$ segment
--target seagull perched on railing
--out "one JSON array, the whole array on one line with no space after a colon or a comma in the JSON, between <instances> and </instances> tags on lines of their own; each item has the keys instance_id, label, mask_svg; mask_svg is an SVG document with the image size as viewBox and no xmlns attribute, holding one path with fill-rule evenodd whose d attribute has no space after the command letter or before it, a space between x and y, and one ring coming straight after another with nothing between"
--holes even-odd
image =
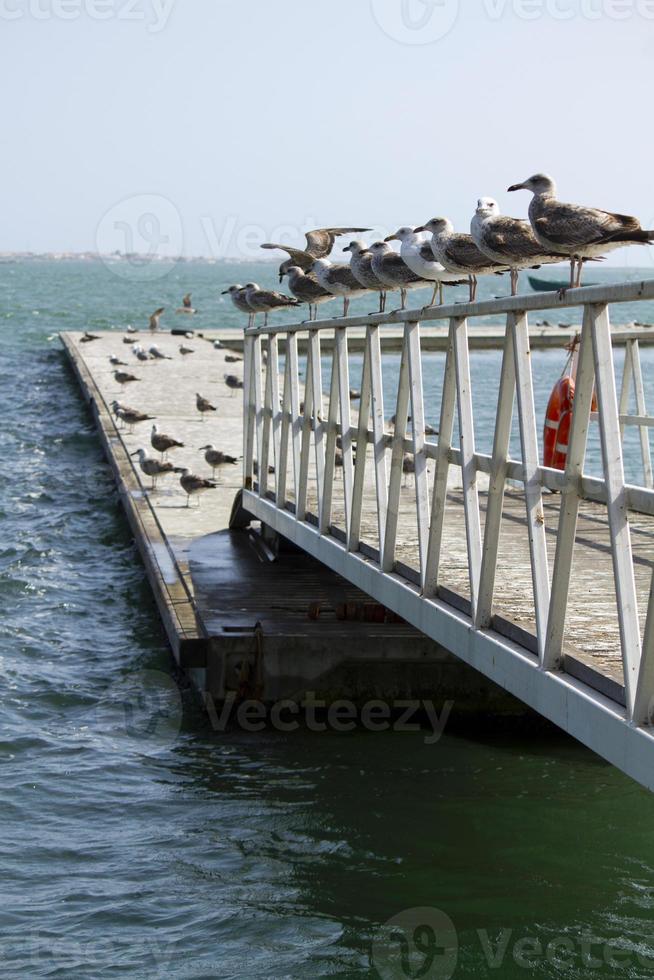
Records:
<instances>
[{"instance_id":1,"label":"seagull perched on railing","mask_svg":"<svg viewBox=\"0 0 654 980\"><path fill-rule=\"evenodd\" d=\"M407 225L398 229L396 233L387 237L384 241L389 242L399 240L401 244L400 255L405 264L420 278L434 282L434 289L430 305L434 305L438 293L442 305L443 299L443 282L452 285L466 284L454 273L448 272L441 263L436 260L430 242L423 237L424 232L418 232Z\"/></svg>"},{"instance_id":2,"label":"seagull perched on railing","mask_svg":"<svg viewBox=\"0 0 654 980\"><path fill-rule=\"evenodd\" d=\"M401 299L401 309L405 309L408 289L419 288L430 285L429 281L416 274L391 247L389 243L385 242L375 242L370 248L372 256L372 268L378 278L390 288L399 288Z\"/></svg>"},{"instance_id":3,"label":"seagull perched on railing","mask_svg":"<svg viewBox=\"0 0 654 980\"><path fill-rule=\"evenodd\" d=\"M369 248L362 240L351 241L348 246L343 248L343 252L350 252L350 269L356 280L366 289L379 292L379 313L385 312L386 298L388 289L375 273L372 266L373 257Z\"/></svg>"},{"instance_id":4,"label":"seagull perched on railing","mask_svg":"<svg viewBox=\"0 0 654 980\"><path fill-rule=\"evenodd\" d=\"M487 256L496 262L505 263L509 266L511 279L511 295L517 295L519 270L526 268L537 268L541 265L562 262L567 256L544 248L536 238L528 221L501 215L498 203L493 198L483 197L478 200L478 204L470 226L472 238L479 249Z\"/></svg>"},{"instance_id":5,"label":"seagull perched on railing","mask_svg":"<svg viewBox=\"0 0 654 980\"><path fill-rule=\"evenodd\" d=\"M245 297L254 314L254 320L256 320L256 314L261 312L264 313L264 327L268 322L268 316L271 311L300 305L297 299L285 295L275 291L263 290L255 283L247 283L245 289Z\"/></svg>"},{"instance_id":6,"label":"seagull perched on railing","mask_svg":"<svg viewBox=\"0 0 654 980\"><path fill-rule=\"evenodd\" d=\"M156 309L149 319L149 327L150 331L155 332L159 329L160 323L160 318L163 313L166 309L164 307Z\"/></svg>"},{"instance_id":7,"label":"seagull perched on railing","mask_svg":"<svg viewBox=\"0 0 654 980\"><path fill-rule=\"evenodd\" d=\"M157 425L153 424L151 432L151 445L155 450L161 454L162 461L168 450L178 448L183 448L185 444L172 437L160 432Z\"/></svg>"},{"instance_id":8,"label":"seagull perched on railing","mask_svg":"<svg viewBox=\"0 0 654 980\"><path fill-rule=\"evenodd\" d=\"M289 289L301 303L306 303L309 307L309 321L317 318L317 307L321 303L335 299L334 295L322 287L312 274L307 274L298 266L290 266L286 272Z\"/></svg>"},{"instance_id":9,"label":"seagull perched on railing","mask_svg":"<svg viewBox=\"0 0 654 980\"><path fill-rule=\"evenodd\" d=\"M351 299L365 294L368 290L356 279L348 265L340 263L336 265L325 258L315 260L312 269L318 282L325 290L334 295L343 297L343 316L347 316Z\"/></svg>"},{"instance_id":10,"label":"seagull perched on railing","mask_svg":"<svg viewBox=\"0 0 654 980\"><path fill-rule=\"evenodd\" d=\"M254 320L254 312L246 298L246 287L239 284L236 284L223 291L221 295L229 295L235 307L240 311L248 314L248 327L252 327Z\"/></svg>"},{"instance_id":11,"label":"seagull perched on railing","mask_svg":"<svg viewBox=\"0 0 654 980\"><path fill-rule=\"evenodd\" d=\"M529 207L529 218L535 236L546 249L565 253L570 259L571 271L570 286L580 286L584 258L596 258L611 250L630 244L646 244L654 240L654 230L644 230L637 218L594 208L564 203L557 200L555 180L545 174L536 174L523 182L511 185L507 191L527 189L534 195Z\"/></svg>"},{"instance_id":12,"label":"seagull perched on railing","mask_svg":"<svg viewBox=\"0 0 654 980\"><path fill-rule=\"evenodd\" d=\"M151 477L152 481L151 490L155 490L158 477L163 475L181 471L170 462L161 462L149 456L144 448L140 448L129 455L134 456L138 456L140 468L146 475Z\"/></svg>"},{"instance_id":13,"label":"seagull perched on railing","mask_svg":"<svg viewBox=\"0 0 654 980\"><path fill-rule=\"evenodd\" d=\"M235 464L238 462L237 458L217 449L212 443L199 448L205 452L204 459L212 468L212 476L215 477L215 471L218 466L230 464Z\"/></svg>"},{"instance_id":14,"label":"seagull perched on railing","mask_svg":"<svg viewBox=\"0 0 654 980\"><path fill-rule=\"evenodd\" d=\"M261 247L265 249L276 249L285 251L289 254L290 258L282 263L279 268L279 282L287 274L290 267L296 266L306 272L310 271L314 260L326 257L331 254L337 237L347 234L363 233L371 229L361 228L333 227L312 230L305 234L306 246L304 250L298 249L275 243L265 243Z\"/></svg>"},{"instance_id":15,"label":"seagull perched on railing","mask_svg":"<svg viewBox=\"0 0 654 980\"><path fill-rule=\"evenodd\" d=\"M432 233L431 246L435 257L448 271L468 277L470 291L469 298L472 303L476 297L477 277L480 275L506 271L507 266L496 263L481 252L469 234L455 233L452 223L447 218L435 217L422 226L416 228L415 232L428 231Z\"/></svg>"}]
</instances>

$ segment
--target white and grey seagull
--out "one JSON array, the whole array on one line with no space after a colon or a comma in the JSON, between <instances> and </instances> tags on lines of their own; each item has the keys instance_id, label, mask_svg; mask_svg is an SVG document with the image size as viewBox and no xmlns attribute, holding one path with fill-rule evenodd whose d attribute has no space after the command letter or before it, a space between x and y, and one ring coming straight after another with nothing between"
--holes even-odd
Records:
<instances>
[{"instance_id":1,"label":"white and grey seagull","mask_svg":"<svg viewBox=\"0 0 654 980\"><path fill-rule=\"evenodd\" d=\"M183 306L176 310L176 314L182 314L193 315L198 312L192 305L192 293L187 293L183 298L182 302Z\"/></svg>"},{"instance_id":2,"label":"white and grey seagull","mask_svg":"<svg viewBox=\"0 0 654 980\"><path fill-rule=\"evenodd\" d=\"M215 471L217 467L228 464L233 465L238 462L237 458L218 449L212 444L208 444L202 447L201 446L199 451L204 451L204 459L212 469L212 477L215 477Z\"/></svg>"},{"instance_id":3,"label":"white and grey seagull","mask_svg":"<svg viewBox=\"0 0 654 980\"><path fill-rule=\"evenodd\" d=\"M363 295L368 291L356 278L348 265L341 263L336 264L325 258L315 260L312 269L320 285L326 290L334 295L343 297L343 317L347 316L351 299Z\"/></svg>"},{"instance_id":4,"label":"white and grey seagull","mask_svg":"<svg viewBox=\"0 0 654 980\"><path fill-rule=\"evenodd\" d=\"M379 292L379 313L385 312L386 299L388 288L379 278L374 271L372 265L373 256L369 248L363 241L356 240L351 242L348 246L343 248L343 252L350 252L351 256L350 263L350 268L357 281L368 290Z\"/></svg>"},{"instance_id":5,"label":"white and grey seagull","mask_svg":"<svg viewBox=\"0 0 654 980\"><path fill-rule=\"evenodd\" d=\"M245 296L247 301L254 313L254 318L256 321L256 314L261 312L264 313L264 327L268 322L268 316L271 311L300 305L297 299L293 297L289 297L276 291L261 289L257 283L247 283L245 289Z\"/></svg>"},{"instance_id":6,"label":"white and grey seagull","mask_svg":"<svg viewBox=\"0 0 654 980\"><path fill-rule=\"evenodd\" d=\"M478 204L470 226L472 238L479 249L492 260L507 264L510 270L512 295L516 295L520 268L537 268L541 265L561 262L567 257L563 254L546 249L536 238L528 221L501 215L498 202L488 196L478 199Z\"/></svg>"},{"instance_id":7,"label":"white and grey seagull","mask_svg":"<svg viewBox=\"0 0 654 980\"><path fill-rule=\"evenodd\" d=\"M155 332L159 329L161 316L165 310L165 306L161 308L159 308L152 313L149 319L149 328L151 332Z\"/></svg>"},{"instance_id":8,"label":"white and grey seagull","mask_svg":"<svg viewBox=\"0 0 654 980\"><path fill-rule=\"evenodd\" d=\"M430 305L435 304L437 293L442 305L443 299L443 283L454 285L465 284L456 273L448 272L441 263L436 260L429 240L424 238L424 232L418 232L409 226L402 226L394 235L390 235L385 239L386 243L396 240L401 242L400 255L407 266L417 275L423 279L434 282L434 289Z\"/></svg>"},{"instance_id":9,"label":"white and grey seagull","mask_svg":"<svg viewBox=\"0 0 654 980\"><path fill-rule=\"evenodd\" d=\"M428 231L432 233L431 245L434 256L448 271L468 277L470 303L475 300L477 287L477 276L506 271L507 266L496 263L481 252L469 234L455 233L453 223L444 217L435 217L422 226L416 228L415 232Z\"/></svg>"},{"instance_id":10,"label":"white and grey seagull","mask_svg":"<svg viewBox=\"0 0 654 980\"><path fill-rule=\"evenodd\" d=\"M375 242L370 248L372 256L372 266L373 270L380 280L385 283L388 288L399 289L401 298L401 309L405 308L408 289L420 288L430 285L429 281L416 274L392 248L389 243L385 242Z\"/></svg>"},{"instance_id":11,"label":"white and grey seagull","mask_svg":"<svg viewBox=\"0 0 654 980\"><path fill-rule=\"evenodd\" d=\"M240 284L236 284L221 292L224 295L229 295L235 307L240 311L248 314L248 327L252 326L254 322L254 312L246 298L246 287Z\"/></svg>"},{"instance_id":12,"label":"white and grey seagull","mask_svg":"<svg viewBox=\"0 0 654 980\"><path fill-rule=\"evenodd\" d=\"M299 266L290 266L285 274L288 278L288 287L295 297L302 303L306 303L309 307L309 320L315 320L317 316L317 308L320 303L333 300L335 296L320 285L312 274L304 272Z\"/></svg>"},{"instance_id":13,"label":"white and grey seagull","mask_svg":"<svg viewBox=\"0 0 654 980\"><path fill-rule=\"evenodd\" d=\"M559 201L554 180L548 174L535 174L521 183L511 185L507 191L530 190L533 196L529 206L529 218L535 236L545 248L565 253L569 258L571 271L570 286L580 286L584 259L599 258L609 251L630 244L646 244L654 240L654 231L643 229L639 220L635 217Z\"/></svg>"},{"instance_id":14,"label":"white and grey seagull","mask_svg":"<svg viewBox=\"0 0 654 980\"><path fill-rule=\"evenodd\" d=\"M213 481L205 479L193 473L187 468L181 470L180 483L187 497L187 502L186 506L188 507L190 503L190 497L193 495L199 495L209 489L216 488L217 484Z\"/></svg>"},{"instance_id":15,"label":"white and grey seagull","mask_svg":"<svg viewBox=\"0 0 654 980\"><path fill-rule=\"evenodd\" d=\"M157 425L153 424L151 432L151 445L155 450L161 454L162 462L165 455L172 449L185 447L183 443L164 433L160 432Z\"/></svg>"},{"instance_id":16,"label":"white and grey seagull","mask_svg":"<svg viewBox=\"0 0 654 980\"><path fill-rule=\"evenodd\" d=\"M139 457L139 465L142 472L151 477L152 481L151 490L155 490L157 481L159 476L176 472L181 472L170 462L162 462L154 458L148 456L145 448L140 448L129 455Z\"/></svg>"},{"instance_id":17,"label":"white and grey seagull","mask_svg":"<svg viewBox=\"0 0 654 980\"><path fill-rule=\"evenodd\" d=\"M370 229L365 228L343 227L318 228L305 233L306 245L305 249L296 249L275 243L265 243L261 247L265 249L275 249L285 251L289 254L290 258L282 263L279 268L280 283L290 267L297 266L306 272L310 271L314 260L326 257L331 254L337 237L347 234L364 233Z\"/></svg>"}]
</instances>

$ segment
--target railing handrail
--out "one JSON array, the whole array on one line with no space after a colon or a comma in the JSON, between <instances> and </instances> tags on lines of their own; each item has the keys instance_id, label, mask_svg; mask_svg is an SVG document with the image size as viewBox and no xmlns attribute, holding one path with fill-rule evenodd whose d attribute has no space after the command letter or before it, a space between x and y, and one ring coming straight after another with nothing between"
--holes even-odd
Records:
<instances>
[{"instance_id":1,"label":"railing handrail","mask_svg":"<svg viewBox=\"0 0 654 980\"><path fill-rule=\"evenodd\" d=\"M544 292L506 297L470 303L457 303L413 308L386 313L378 313L291 323L262 325L244 330L245 336L267 335L305 331L320 331L346 327L364 327L375 325L404 324L408 322L428 322L455 318L487 316L506 313L518 313L542 310L582 307L591 304L612 304L654 299L654 278L628 282L568 289L562 294L555 292Z\"/></svg>"}]
</instances>

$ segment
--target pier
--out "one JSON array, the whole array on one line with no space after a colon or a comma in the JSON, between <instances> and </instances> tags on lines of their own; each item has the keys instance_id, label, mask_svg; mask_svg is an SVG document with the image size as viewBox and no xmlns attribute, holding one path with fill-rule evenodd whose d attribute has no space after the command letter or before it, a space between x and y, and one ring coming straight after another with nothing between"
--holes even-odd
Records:
<instances>
[{"instance_id":1,"label":"pier","mask_svg":"<svg viewBox=\"0 0 654 980\"><path fill-rule=\"evenodd\" d=\"M528 321L554 304L551 293L432 308L377 315L258 327L236 337L220 331L223 348L214 348L212 331L194 339L195 355L176 357L177 339L163 334L156 341L174 360L133 365L141 380L121 396L108 362L109 353L121 353L121 334L111 333L83 345L80 335L62 335L64 346L96 419L176 657L200 689L219 699L234 691L269 700L318 689L334 697L434 692L510 713L515 705L527 705L651 789L654 785L654 740L650 723L654 692L654 601L650 598L654 555L654 499L647 433L653 421L640 402L638 346L653 334L646 328L610 328L610 304L654 298L654 281L571 290L555 304L578 309L582 328L570 446L564 472L542 466L539 449L542 420L535 415L530 351L539 345L560 347L575 328L532 328ZM223 468L219 487L188 508L176 477L165 477L153 495L129 453L149 443L149 422L130 433L119 432L108 406L117 397L155 416L160 427L185 443L176 460L209 477L198 447L209 441L243 459L242 466ZM503 352L492 454L481 454L475 446L469 355L480 338ZM425 435L422 353L446 350L438 435ZM627 425L639 426L643 456L643 483L625 484L621 438ZM600 478L584 472L589 426L598 426L601 438ZM391 404L384 404L385 353L401 352L399 379ZM350 400L350 356L364 352L361 400ZM629 354L621 391L615 387L612 346L625 343ZM217 416L203 423L194 407L195 390L215 401ZM245 390L235 395L223 384L226 371L242 376ZM504 328L474 327L476 317L505 315ZM509 456L512 420L519 433L520 456ZM244 352L244 364L225 363L227 347ZM633 387L638 410L627 410ZM594 389L599 410L590 412Z\"/></svg>"}]
</instances>

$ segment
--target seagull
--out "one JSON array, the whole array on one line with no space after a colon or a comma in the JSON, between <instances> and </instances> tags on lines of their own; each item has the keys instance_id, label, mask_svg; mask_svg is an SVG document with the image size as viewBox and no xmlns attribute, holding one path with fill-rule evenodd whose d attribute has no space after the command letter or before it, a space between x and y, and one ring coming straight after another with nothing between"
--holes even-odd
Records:
<instances>
[{"instance_id":1,"label":"seagull","mask_svg":"<svg viewBox=\"0 0 654 980\"><path fill-rule=\"evenodd\" d=\"M188 468L184 468L181 472L180 483L187 496L187 508L190 504L190 499L191 495L198 495L209 489L216 488L217 484L213 481L207 480L191 472Z\"/></svg>"},{"instance_id":2,"label":"seagull","mask_svg":"<svg viewBox=\"0 0 654 980\"><path fill-rule=\"evenodd\" d=\"M180 343L178 350L183 356L195 353L195 349L193 349Z\"/></svg>"},{"instance_id":3,"label":"seagull","mask_svg":"<svg viewBox=\"0 0 654 980\"><path fill-rule=\"evenodd\" d=\"M168 451L175 448L183 448L185 444L159 431L158 426L153 424L151 432L151 445L155 450L161 454L162 460Z\"/></svg>"},{"instance_id":4,"label":"seagull","mask_svg":"<svg viewBox=\"0 0 654 980\"><path fill-rule=\"evenodd\" d=\"M121 360L115 355L111 355L109 358L109 362L114 366L118 367L119 366L127 366L127 363Z\"/></svg>"},{"instance_id":5,"label":"seagull","mask_svg":"<svg viewBox=\"0 0 654 980\"><path fill-rule=\"evenodd\" d=\"M268 314L273 310L300 305L297 299L285 295L275 291L262 290L256 283L247 283L245 289L245 296L254 313L254 318L256 321L256 314L260 312L264 312L264 327L268 322Z\"/></svg>"},{"instance_id":6,"label":"seagull","mask_svg":"<svg viewBox=\"0 0 654 980\"><path fill-rule=\"evenodd\" d=\"M519 270L523 268L537 268L541 265L559 262L566 258L563 254L544 249L534 235L528 221L501 215L498 203L492 198L484 197L479 199L476 211L471 221L471 235L478 248L492 260L509 264L511 279L511 295L517 295Z\"/></svg>"},{"instance_id":7,"label":"seagull","mask_svg":"<svg viewBox=\"0 0 654 980\"><path fill-rule=\"evenodd\" d=\"M113 375L115 379L122 387L126 384L132 382L140 381L141 379L127 372L123 372L118 370L114 370Z\"/></svg>"},{"instance_id":8,"label":"seagull","mask_svg":"<svg viewBox=\"0 0 654 980\"><path fill-rule=\"evenodd\" d=\"M368 292L355 277L348 265L340 263L335 265L325 258L318 258L314 263L312 269L320 285L326 290L334 295L343 297L343 317L347 316L351 299L363 295Z\"/></svg>"},{"instance_id":9,"label":"seagull","mask_svg":"<svg viewBox=\"0 0 654 980\"><path fill-rule=\"evenodd\" d=\"M398 229L396 233L387 237L384 242L399 240L401 244L400 255L405 264L420 278L434 282L434 289L430 305L434 305L438 294L441 305L443 301L443 282L453 285L459 285L463 284L461 279L454 273L447 272L441 263L436 260L429 240L424 240L422 232L417 232L413 228L405 226Z\"/></svg>"},{"instance_id":10,"label":"seagull","mask_svg":"<svg viewBox=\"0 0 654 980\"><path fill-rule=\"evenodd\" d=\"M209 401L198 393L196 393L196 406L197 410L201 413L202 417L202 421L204 421L204 414L217 411L216 407L212 405Z\"/></svg>"},{"instance_id":11,"label":"seagull","mask_svg":"<svg viewBox=\"0 0 654 980\"><path fill-rule=\"evenodd\" d=\"M413 455L405 453L403 457L402 470L403 474L405 474L405 478L408 474L415 474L415 459ZM406 478L403 482L406 487Z\"/></svg>"},{"instance_id":12,"label":"seagull","mask_svg":"<svg viewBox=\"0 0 654 980\"><path fill-rule=\"evenodd\" d=\"M153 333L159 329L160 322L160 318L166 308L162 307L157 309L149 318L149 328Z\"/></svg>"},{"instance_id":13,"label":"seagull","mask_svg":"<svg viewBox=\"0 0 654 980\"><path fill-rule=\"evenodd\" d=\"M643 229L638 218L593 208L559 202L556 197L556 186L554 180L546 174L537 174L520 183L511 185L507 191L527 189L534 195L529 207L529 219L536 238L547 250L562 252L569 257L571 268L570 286L580 286L584 258L595 258L603 256L606 252L629 244L645 244L654 240L654 231Z\"/></svg>"},{"instance_id":14,"label":"seagull","mask_svg":"<svg viewBox=\"0 0 654 980\"><path fill-rule=\"evenodd\" d=\"M128 324L126 328L126 332L131 334L138 333L137 329L135 327L130 324Z\"/></svg>"},{"instance_id":15,"label":"seagull","mask_svg":"<svg viewBox=\"0 0 654 980\"><path fill-rule=\"evenodd\" d=\"M334 295L322 287L312 274L307 274L298 266L290 266L285 273L288 277L288 286L293 295L302 303L309 304L309 320L315 320L317 316L317 308L320 303L334 299Z\"/></svg>"},{"instance_id":16,"label":"seagull","mask_svg":"<svg viewBox=\"0 0 654 980\"><path fill-rule=\"evenodd\" d=\"M138 360L143 361L147 361L151 359L150 356L140 344L134 344L132 347L132 353L136 356Z\"/></svg>"},{"instance_id":17,"label":"seagull","mask_svg":"<svg viewBox=\"0 0 654 980\"><path fill-rule=\"evenodd\" d=\"M243 361L243 357L236 355L225 355L224 359L226 363L238 363Z\"/></svg>"},{"instance_id":18,"label":"seagull","mask_svg":"<svg viewBox=\"0 0 654 980\"><path fill-rule=\"evenodd\" d=\"M198 311L192 306L191 293L187 293L183 298L182 303L183 303L182 307L181 307L176 310L176 314L188 314L192 315L197 313Z\"/></svg>"},{"instance_id":19,"label":"seagull","mask_svg":"<svg viewBox=\"0 0 654 980\"><path fill-rule=\"evenodd\" d=\"M227 386L234 391L236 390L243 389L244 385L243 381L236 376L231 374L226 374L224 377Z\"/></svg>"},{"instance_id":20,"label":"seagull","mask_svg":"<svg viewBox=\"0 0 654 980\"><path fill-rule=\"evenodd\" d=\"M505 271L507 267L491 260L480 251L469 234L455 233L453 225L447 218L433 218L424 225L415 229L416 232L428 231L432 233L431 245L434 256L445 267L447 271L468 276L471 302L475 301L477 286L477 277L481 275Z\"/></svg>"},{"instance_id":21,"label":"seagull","mask_svg":"<svg viewBox=\"0 0 654 980\"><path fill-rule=\"evenodd\" d=\"M150 356L154 359L172 359L172 357L164 354L156 344L151 344L148 350Z\"/></svg>"},{"instance_id":22,"label":"seagull","mask_svg":"<svg viewBox=\"0 0 654 980\"><path fill-rule=\"evenodd\" d=\"M223 291L221 295L229 295L234 305L240 312L244 312L248 314L248 327L253 326L254 320L254 315L253 310L246 298L246 287L236 284ZM221 342L215 341L213 346L215 346Z\"/></svg>"},{"instance_id":23,"label":"seagull","mask_svg":"<svg viewBox=\"0 0 654 980\"><path fill-rule=\"evenodd\" d=\"M112 409L115 416L129 427L130 431L133 429L134 425L144 421L151 421L154 417L122 404L116 400L112 400Z\"/></svg>"},{"instance_id":24,"label":"seagull","mask_svg":"<svg viewBox=\"0 0 654 980\"><path fill-rule=\"evenodd\" d=\"M350 252L351 256L350 263L350 269L357 281L368 290L378 291L380 296L379 313L384 312L386 303L387 288L375 273L372 267L373 256L368 247L363 241L356 240L351 242L348 246L343 248L343 252Z\"/></svg>"},{"instance_id":25,"label":"seagull","mask_svg":"<svg viewBox=\"0 0 654 980\"><path fill-rule=\"evenodd\" d=\"M419 288L430 284L429 282L411 270L399 254L393 251L390 245L386 242L375 242L370 249L372 256L372 268L376 275L389 287L400 289L401 303L401 309L405 309L408 289Z\"/></svg>"},{"instance_id":26,"label":"seagull","mask_svg":"<svg viewBox=\"0 0 654 980\"><path fill-rule=\"evenodd\" d=\"M127 336L123 338L123 343L126 344L134 345L134 340L133 336Z\"/></svg>"},{"instance_id":27,"label":"seagull","mask_svg":"<svg viewBox=\"0 0 654 980\"><path fill-rule=\"evenodd\" d=\"M94 335L86 331L80 340L80 343L87 343L95 340L100 339L98 335Z\"/></svg>"},{"instance_id":28,"label":"seagull","mask_svg":"<svg viewBox=\"0 0 654 980\"><path fill-rule=\"evenodd\" d=\"M284 245L273 243L265 243L261 247L265 249L275 249L285 251L289 254L290 259L283 262L279 268L279 282L292 266L297 266L303 271L307 272L311 271L313 261L320 258L324 258L331 254L337 237L347 234L354 234L363 233L371 229L364 228L331 227L312 230L305 234L306 246L304 250L291 248Z\"/></svg>"},{"instance_id":29,"label":"seagull","mask_svg":"<svg viewBox=\"0 0 654 980\"><path fill-rule=\"evenodd\" d=\"M134 456L138 456L140 468L146 475L152 478L151 490L155 490L158 477L165 474L176 472L180 472L171 462L165 462L165 463L148 456L145 448L140 448L129 455Z\"/></svg>"},{"instance_id":30,"label":"seagull","mask_svg":"<svg viewBox=\"0 0 654 980\"><path fill-rule=\"evenodd\" d=\"M236 457L227 454L216 448L211 444L200 447L200 451L205 451L205 460L212 468L212 474L215 478L215 471L218 466L229 464L236 464L238 461Z\"/></svg>"}]
</instances>

